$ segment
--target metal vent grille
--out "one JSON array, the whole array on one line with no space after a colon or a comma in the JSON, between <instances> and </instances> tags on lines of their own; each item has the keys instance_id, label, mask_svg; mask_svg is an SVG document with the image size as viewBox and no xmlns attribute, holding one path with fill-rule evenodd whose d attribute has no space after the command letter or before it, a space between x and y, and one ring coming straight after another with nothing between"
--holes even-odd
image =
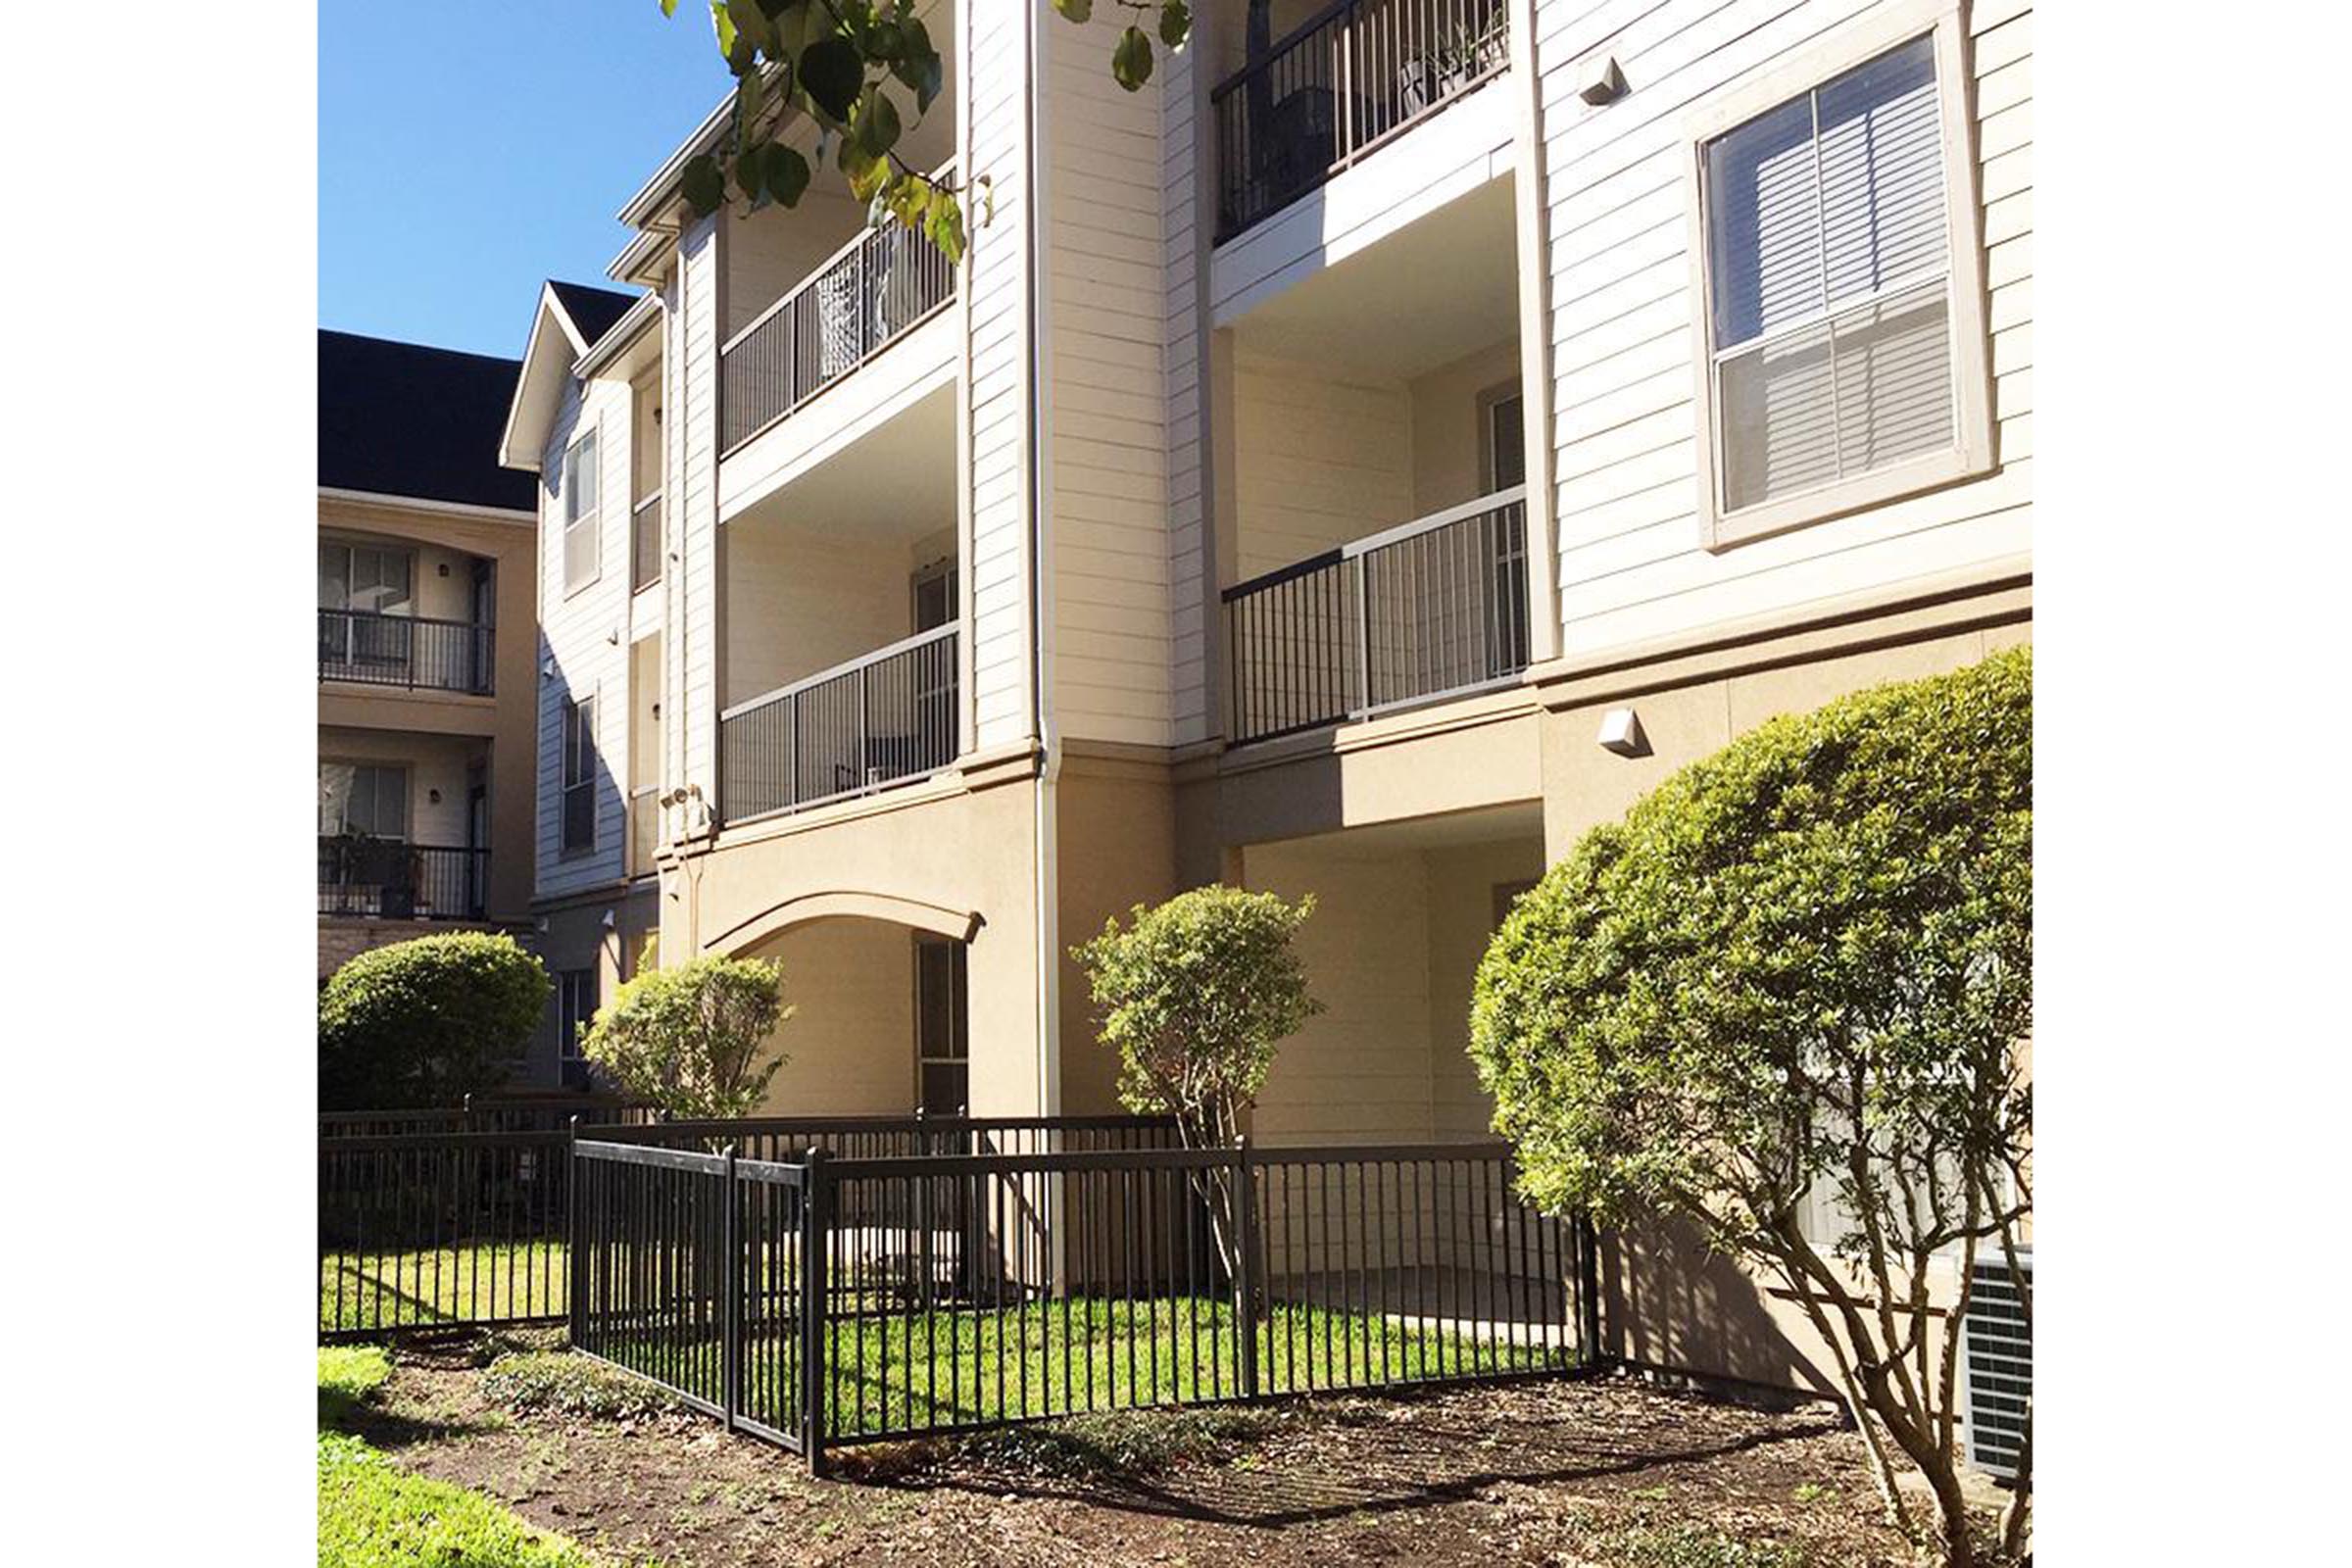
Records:
<instances>
[{"instance_id":1,"label":"metal vent grille","mask_svg":"<svg viewBox=\"0 0 2352 1568\"><path fill-rule=\"evenodd\" d=\"M1971 1463L1996 1476L2015 1478L2032 1383L2032 1345L2022 1304L2004 1258L1997 1254L1977 1261L1969 1307L1963 1320L1963 1348L1967 1374L1966 1428L1967 1455ZM2034 1269L2031 1250L2020 1250L2020 1260L2030 1289Z\"/></svg>"}]
</instances>

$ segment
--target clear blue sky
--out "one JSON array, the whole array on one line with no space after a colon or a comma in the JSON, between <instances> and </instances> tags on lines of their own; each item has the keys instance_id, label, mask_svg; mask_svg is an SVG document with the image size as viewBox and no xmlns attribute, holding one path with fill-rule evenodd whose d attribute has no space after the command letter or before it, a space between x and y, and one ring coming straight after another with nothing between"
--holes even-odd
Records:
<instances>
[{"instance_id":1,"label":"clear blue sky","mask_svg":"<svg viewBox=\"0 0 2352 1568\"><path fill-rule=\"evenodd\" d=\"M522 352L539 284L548 276L612 287L603 270L629 237L612 216L730 85L712 42L707 7L688 1L667 21L653 0L320 0L318 39L318 310L320 326L515 358Z\"/></svg>"}]
</instances>

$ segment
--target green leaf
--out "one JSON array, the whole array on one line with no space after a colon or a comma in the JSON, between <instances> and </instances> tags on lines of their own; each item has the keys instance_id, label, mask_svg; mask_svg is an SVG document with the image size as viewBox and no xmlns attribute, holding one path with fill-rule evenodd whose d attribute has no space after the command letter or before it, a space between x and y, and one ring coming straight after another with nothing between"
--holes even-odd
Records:
<instances>
[{"instance_id":1,"label":"green leaf","mask_svg":"<svg viewBox=\"0 0 2352 1568\"><path fill-rule=\"evenodd\" d=\"M719 52L732 63L738 40L737 30L726 0L709 0Z\"/></svg>"},{"instance_id":2,"label":"green leaf","mask_svg":"<svg viewBox=\"0 0 2352 1568\"><path fill-rule=\"evenodd\" d=\"M1172 50L1180 50L1188 42L1193 21L1192 13L1185 0L1164 0L1159 17L1159 35L1162 42Z\"/></svg>"},{"instance_id":3,"label":"green leaf","mask_svg":"<svg viewBox=\"0 0 2352 1568\"><path fill-rule=\"evenodd\" d=\"M674 17L677 0L657 0L664 18Z\"/></svg>"},{"instance_id":4,"label":"green leaf","mask_svg":"<svg viewBox=\"0 0 2352 1568\"><path fill-rule=\"evenodd\" d=\"M757 0L724 0L726 15L732 24L737 37L748 41L756 48L772 53L776 45L776 33L768 17Z\"/></svg>"},{"instance_id":5,"label":"green leaf","mask_svg":"<svg viewBox=\"0 0 2352 1568\"><path fill-rule=\"evenodd\" d=\"M856 107L864 78L863 61L855 46L841 37L827 37L812 44L802 53L798 65L799 85L819 108L837 122L846 122Z\"/></svg>"},{"instance_id":6,"label":"green leaf","mask_svg":"<svg viewBox=\"0 0 2352 1568\"><path fill-rule=\"evenodd\" d=\"M1138 91L1152 78L1154 63L1152 47L1150 39L1140 28L1130 25L1124 29L1113 51L1112 72L1114 78L1123 89L1132 92Z\"/></svg>"},{"instance_id":7,"label":"green leaf","mask_svg":"<svg viewBox=\"0 0 2352 1568\"><path fill-rule=\"evenodd\" d=\"M1054 10L1070 22L1082 24L1090 21L1093 14L1093 0L1053 0Z\"/></svg>"},{"instance_id":8,"label":"green leaf","mask_svg":"<svg viewBox=\"0 0 2352 1568\"><path fill-rule=\"evenodd\" d=\"M771 142L767 149L765 173L767 189L775 201L788 208L794 206L810 181L811 170L806 158L796 149Z\"/></svg>"},{"instance_id":9,"label":"green leaf","mask_svg":"<svg viewBox=\"0 0 2352 1568\"><path fill-rule=\"evenodd\" d=\"M902 130L899 113L892 99L877 87L868 87L861 98L853 128L861 148L872 157L879 158L889 153L899 140Z\"/></svg>"},{"instance_id":10,"label":"green leaf","mask_svg":"<svg viewBox=\"0 0 2352 1568\"><path fill-rule=\"evenodd\" d=\"M718 210L725 202L725 182L716 161L705 153L692 158L684 168L681 177L681 193L699 216L707 216Z\"/></svg>"}]
</instances>

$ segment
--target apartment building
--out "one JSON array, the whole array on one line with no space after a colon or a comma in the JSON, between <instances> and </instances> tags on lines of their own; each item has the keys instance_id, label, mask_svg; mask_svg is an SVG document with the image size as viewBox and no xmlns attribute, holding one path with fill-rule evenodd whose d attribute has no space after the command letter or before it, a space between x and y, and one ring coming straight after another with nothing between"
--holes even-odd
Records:
<instances>
[{"instance_id":1,"label":"apartment building","mask_svg":"<svg viewBox=\"0 0 2352 1568\"><path fill-rule=\"evenodd\" d=\"M1077 27L1032 0L936 0L922 15L951 51L946 92L900 150L920 167L953 167L968 194L970 250L956 268L820 182L797 211L692 217L675 188L684 160L726 135L723 107L661 162L621 215L633 233L593 312L544 294L504 458L541 475L538 907L593 929L602 985L633 961L629 934L657 929L662 961L715 952L782 958L793 1004L774 1103L796 1111L1084 1112L1112 1108L1113 1074L1067 949L1126 907L1212 878L1319 900L1301 945L1325 1013L1285 1046L1254 1119L1266 1142L1434 1139L1483 1134L1490 1111L1463 1052L1472 970L1508 902L1592 826L1754 723L1881 681L1953 667L2031 635L2031 11L2015 0L1399 0L1200 5L1193 43L1132 96L1108 77L1117 17ZM1611 1337L1623 1355L1774 1383L1822 1385L1820 1346L1787 1303L1686 1249L1622 1243L1610 1260Z\"/></svg>"},{"instance_id":2,"label":"apartment building","mask_svg":"<svg viewBox=\"0 0 2352 1568\"><path fill-rule=\"evenodd\" d=\"M525 927L530 894L531 773L535 751L529 708L535 517L529 481L499 466L496 446L518 363L321 329L318 335L318 973L321 979L360 951L443 929Z\"/></svg>"}]
</instances>

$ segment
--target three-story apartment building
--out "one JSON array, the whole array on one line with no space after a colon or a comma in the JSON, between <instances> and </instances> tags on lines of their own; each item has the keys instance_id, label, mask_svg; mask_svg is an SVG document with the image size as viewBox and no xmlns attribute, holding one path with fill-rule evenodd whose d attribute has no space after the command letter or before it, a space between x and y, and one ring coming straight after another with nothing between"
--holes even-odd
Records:
<instances>
[{"instance_id":1,"label":"three-story apartment building","mask_svg":"<svg viewBox=\"0 0 2352 1568\"><path fill-rule=\"evenodd\" d=\"M523 926L530 899L533 741L529 709L535 518L529 482L498 466L497 440L517 362L324 330L318 333L318 971L321 978L362 950L455 926Z\"/></svg>"},{"instance_id":2,"label":"three-story apartment building","mask_svg":"<svg viewBox=\"0 0 2352 1568\"><path fill-rule=\"evenodd\" d=\"M2030 634L2032 16L2015 0L1376 0L1199 6L1193 43L1131 96L1106 72L1117 19L1073 26L1034 0L936 0L923 15L951 50L946 91L901 151L959 173L972 241L958 267L820 184L797 210L693 217L676 190L683 161L726 134L722 109L666 158L621 215L635 233L612 276L644 292L598 332L551 289L518 388L506 461L541 473L542 623L538 894L551 918L575 892L607 933L658 929L663 962L710 952L781 957L794 1004L774 1102L796 1111L1084 1112L1113 1108L1113 1073L1068 950L1125 907L1214 878L1319 900L1301 945L1325 1012L1284 1047L1253 1122L1264 1141L1477 1136L1491 1113L1463 1051L1472 971L1507 903L1592 825L1754 723L1879 681L1955 666ZM1685 1250L1623 1244L1611 1257L1612 1336L1622 1354L1773 1382L1820 1382L1818 1346L1786 1304ZM617 587L637 505L660 498L653 578ZM566 564L584 525L602 562L575 611ZM634 956L619 937L596 960L610 976Z\"/></svg>"}]
</instances>

